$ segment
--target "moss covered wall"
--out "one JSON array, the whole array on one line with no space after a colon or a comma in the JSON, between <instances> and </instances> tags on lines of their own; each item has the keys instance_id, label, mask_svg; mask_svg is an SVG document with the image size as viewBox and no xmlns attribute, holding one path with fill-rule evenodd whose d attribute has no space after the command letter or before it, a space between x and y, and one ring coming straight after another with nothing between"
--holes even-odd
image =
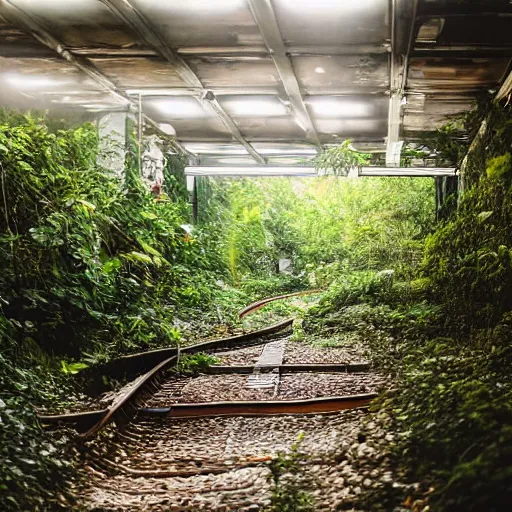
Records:
<instances>
[{"instance_id":1,"label":"moss covered wall","mask_svg":"<svg viewBox=\"0 0 512 512\"><path fill-rule=\"evenodd\" d=\"M477 139L470 150L464 170L464 192L460 199L458 210L446 219L428 240L424 262L424 272L432 279L436 295L443 301L449 303L466 327L482 327L491 325L499 320L504 313L512 309L512 159L511 155L512 139L511 106L494 104L487 116L487 128L483 136Z\"/></svg>"}]
</instances>

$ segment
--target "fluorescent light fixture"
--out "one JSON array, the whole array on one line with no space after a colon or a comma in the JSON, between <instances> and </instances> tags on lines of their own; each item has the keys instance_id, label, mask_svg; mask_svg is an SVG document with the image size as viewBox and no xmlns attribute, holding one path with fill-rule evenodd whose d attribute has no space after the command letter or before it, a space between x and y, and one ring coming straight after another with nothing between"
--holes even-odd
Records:
<instances>
[{"instance_id":1,"label":"fluorescent light fixture","mask_svg":"<svg viewBox=\"0 0 512 512\"><path fill-rule=\"evenodd\" d=\"M358 174L361 176L392 176L415 177L424 177L447 176L456 176L456 169L452 168L404 167L363 167Z\"/></svg>"},{"instance_id":2,"label":"fluorescent light fixture","mask_svg":"<svg viewBox=\"0 0 512 512\"><path fill-rule=\"evenodd\" d=\"M291 144L284 144L272 145L268 143L260 143L254 142L253 145L257 152L263 155L274 156L280 156L309 155L313 156L317 154L317 149L312 146L295 146Z\"/></svg>"},{"instance_id":3,"label":"fluorescent light fixture","mask_svg":"<svg viewBox=\"0 0 512 512\"><path fill-rule=\"evenodd\" d=\"M367 116L369 112L369 107L365 104L348 98L338 97L309 97L306 101L310 106L314 114L320 117L329 118L336 118L343 117L348 119Z\"/></svg>"},{"instance_id":4,"label":"fluorescent light fixture","mask_svg":"<svg viewBox=\"0 0 512 512\"><path fill-rule=\"evenodd\" d=\"M227 177L244 176L248 177L269 176L316 176L316 169L311 167L291 166L279 166L275 167L267 166L258 166L190 166L185 168L185 176L222 176Z\"/></svg>"},{"instance_id":5,"label":"fluorescent light fixture","mask_svg":"<svg viewBox=\"0 0 512 512\"><path fill-rule=\"evenodd\" d=\"M5 81L12 86L22 89L30 89L30 90L42 88L54 87L63 85L67 82L57 81L54 79L48 77L42 76L27 75L19 74L9 74L4 74Z\"/></svg>"},{"instance_id":6,"label":"fluorescent light fixture","mask_svg":"<svg viewBox=\"0 0 512 512\"><path fill-rule=\"evenodd\" d=\"M172 119L185 119L206 117L206 113L200 104L195 98L185 97L180 98L176 97L170 97L165 99L154 100L148 101L148 105L154 107L160 111L161 113L169 115Z\"/></svg>"},{"instance_id":7,"label":"fluorescent light fixture","mask_svg":"<svg viewBox=\"0 0 512 512\"><path fill-rule=\"evenodd\" d=\"M329 174L331 173L320 170L318 173L314 167L296 166L268 166L249 165L245 166L189 166L185 168L185 176L215 176L234 177L243 176L247 177L270 176L313 176ZM456 176L456 168L425 168L375 167L363 167L358 173L359 176L369 176L424 177L447 176Z\"/></svg>"},{"instance_id":8,"label":"fluorescent light fixture","mask_svg":"<svg viewBox=\"0 0 512 512\"><path fill-rule=\"evenodd\" d=\"M177 89L169 88L160 89L150 88L144 88L142 89L127 89L126 92L128 95L139 96L139 95L143 96L192 96L198 92L181 88Z\"/></svg>"},{"instance_id":9,"label":"fluorescent light fixture","mask_svg":"<svg viewBox=\"0 0 512 512\"><path fill-rule=\"evenodd\" d=\"M88 109L96 110L101 109L115 109L120 107L118 106L114 106L110 104L92 103L88 104L83 104L84 107Z\"/></svg>"},{"instance_id":10,"label":"fluorescent light fixture","mask_svg":"<svg viewBox=\"0 0 512 512\"><path fill-rule=\"evenodd\" d=\"M319 66L317 67L316 67L314 71L319 74L323 74L325 73L325 69L323 67Z\"/></svg>"},{"instance_id":11,"label":"fluorescent light fixture","mask_svg":"<svg viewBox=\"0 0 512 512\"><path fill-rule=\"evenodd\" d=\"M243 155L248 155L248 151L244 146L235 144L215 143L198 143L190 142L188 143L183 143L184 147L191 152L196 154L211 155L234 155L238 156Z\"/></svg>"},{"instance_id":12,"label":"fluorescent light fixture","mask_svg":"<svg viewBox=\"0 0 512 512\"><path fill-rule=\"evenodd\" d=\"M222 104L230 114L236 117L254 117L277 116L283 116L287 115L287 108L277 97L259 98L243 97L245 98L233 98L221 100Z\"/></svg>"}]
</instances>

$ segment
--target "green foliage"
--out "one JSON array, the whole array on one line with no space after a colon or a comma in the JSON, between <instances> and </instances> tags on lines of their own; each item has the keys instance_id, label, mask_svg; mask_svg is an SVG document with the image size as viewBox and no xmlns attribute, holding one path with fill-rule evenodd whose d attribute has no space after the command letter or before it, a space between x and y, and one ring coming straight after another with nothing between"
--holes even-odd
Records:
<instances>
[{"instance_id":1,"label":"green foliage","mask_svg":"<svg viewBox=\"0 0 512 512\"><path fill-rule=\"evenodd\" d=\"M503 510L509 506L512 489L512 438L509 426L512 420L512 387L510 377L512 362L510 343L512 335L512 235L510 230L512 211L509 176L512 165L510 150L512 138L511 106L494 105L488 112L486 132L475 144L468 157L465 178L466 189L461 198L458 210L428 238L421 271L426 280L428 297L437 304L432 308L412 301L407 305L394 305L384 316L373 321L382 331L379 335L373 330L372 343L374 358L382 368L398 375L398 389L385 404L392 409L396 428L401 434L396 456L407 467L413 482L424 478L435 489L429 500L432 509L440 512ZM462 154L454 149L452 157L460 160Z\"/></svg>"},{"instance_id":2,"label":"green foliage","mask_svg":"<svg viewBox=\"0 0 512 512\"><path fill-rule=\"evenodd\" d=\"M358 152L351 148L351 140L346 140L337 146L325 149L313 159L313 163L316 169L320 171L331 171L338 176L347 176L351 169L358 169L369 163L370 159L370 155Z\"/></svg>"},{"instance_id":3,"label":"green foliage","mask_svg":"<svg viewBox=\"0 0 512 512\"><path fill-rule=\"evenodd\" d=\"M263 279L249 276L245 277L240 284L240 289L244 291L248 296L257 299L265 298L298 291L304 290L308 285L307 279L303 276L299 276L288 274L271 275Z\"/></svg>"},{"instance_id":4,"label":"green foliage","mask_svg":"<svg viewBox=\"0 0 512 512\"><path fill-rule=\"evenodd\" d=\"M487 172L487 177L491 179L498 179L502 177L512 170L512 156L509 152L505 154L491 159L490 158L486 172Z\"/></svg>"},{"instance_id":5,"label":"green foliage","mask_svg":"<svg viewBox=\"0 0 512 512\"><path fill-rule=\"evenodd\" d=\"M435 295L451 309L460 327L469 330L474 327L492 326L504 313L512 308L512 268L511 263L512 233L510 229L512 218L512 202L509 183L506 177L512 168L512 160L508 151L504 151L504 147L509 148L512 141L512 123L509 116L510 110L509 106L491 112L488 125L488 132L475 148L468 161L468 189L461 198L457 215L439 228L427 241L423 267L424 274L431 278Z\"/></svg>"},{"instance_id":6,"label":"green foliage","mask_svg":"<svg viewBox=\"0 0 512 512\"><path fill-rule=\"evenodd\" d=\"M50 437L40 429L32 405L66 405L73 396L71 378L86 367L126 352L152 346L173 345L180 339L180 317L210 319L215 295L215 259L209 257L207 233L198 230L190 236L180 226L188 222L187 206L178 189L172 201L165 193L155 199L142 183L138 170L138 146L132 143L127 155L127 171L124 181L99 165L98 134L94 125L86 124L73 129L50 129L46 121L1 111L0 116L0 363L0 488L0 510L73 510L63 490L63 479L71 479L73 456L66 438ZM189 363L196 370L209 361L205 358ZM84 354L84 361L72 360Z\"/></svg>"},{"instance_id":7,"label":"green foliage","mask_svg":"<svg viewBox=\"0 0 512 512\"><path fill-rule=\"evenodd\" d=\"M58 387L64 392L70 390L66 381L49 372L42 359L21 350L16 341L16 330L10 322L0 315L0 454L0 510L5 511L19 511L68 510L72 508L68 489L71 476L71 463L74 457L68 438L64 435L50 437L39 425L31 402L40 401L43 397L49 400ZM30 369L23 368L22 362L30 363Z\"/></svg>"},{"instance_id":8,"label":"green foliage","mask_svg":"<svg viewBox=\"0 0 512 512\"><path fill-rule=\"evenodd\" d=\"M203 372L208 369L212 365L219 364L219 359L211 355L204 353L195 353L197 354L190 355L186 354L180 357L178 366L177 371L182 374L187 374L194 375Z\"/></svg>"},{"instance_id":9,"label":"green foliage","mask_svg":"<svg viewBox=\"0 0 512 512\"><path fill-rule=\"evenodd\" d=\"M243 180L225 180L209 179L208 219L216 219L216 227L205 223L205 228L215 233L217 241L216 249L230 268L231 280L243 286L247 279L267 280L275 275L279 258L291 259L295 274L311 278L310 286L325 286L338 274L348 269L369 270L395 269L399 275L406 275L421 259L424 238L431 231L434 221L434 188L432 179L378 178L340 179L331 176L314 179L282 178Z\"/></svg>"},{"instance_id":10,"label":"green foliage","mask_svg":"<svg viewBox=\"0 0 512 512\"><path fill-rule=\"evenodd\" d=\"M275 458L273 458L269 464L270 474L269 479L273 485L271 500L271 504L269 508L269 512L307 512L315 510L313 498L309 491L311 484L304 473L303 467L307 460L306 456L299 451L300 444L303 438L303 434L300 434L296 443L293 444L290 452L279 452Z\"/></svg>"},{"instance_id":11,"label":"green foliage","mask_svg":"<svg viewBox=\"0 0 512 512\"><path fill-rule=\"evenodd\" d=\"M43 122L27 118L15 126L5 124L0 127L2 210L0 217L0 260L4 270L0 278L4 313L19 327L21 337L29 336L45 350L78 355L79 351L95 345L107 345L111 351L163 344L173 344L180 336L172 321L180 310L207 307L213 297L209 261L198 238L187 236L180 226L188 220L183 217L184 205L163 195L156 200L143 186L135 170L129 169L125 189L117 177L97 166L98 140L96 129L90 124L73 130L50 132Z\"/></svg>"}]
</instances>

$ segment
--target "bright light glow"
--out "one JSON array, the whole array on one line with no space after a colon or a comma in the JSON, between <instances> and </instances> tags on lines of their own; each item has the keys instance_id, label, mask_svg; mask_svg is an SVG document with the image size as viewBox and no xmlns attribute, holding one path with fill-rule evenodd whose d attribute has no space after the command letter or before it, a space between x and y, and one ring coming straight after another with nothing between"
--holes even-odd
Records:
<instances>
[{"instance_id":1,"label":"bright light glow","mask_svg":"<svg viewBox=\"0 0 512 512\"><path fill-rule=\"evenodd\" d=\"M172 14L177 13L191 13L201 15L207 13L211 13L224 14L238 10L241 8L247 8L246 0L187 0L183 2L169 2L169 0L144 0L144 3L148 3L148 7L155 8L168 12ZM175 4L171 6L170 4Z\"/></svg>"},{"instance_id":2,"label":"bright light glow","mask_svg":"<svg viewBox=\"0 0 512 512\"><path fill-rule=\"evenodd\" d=\"M314 71L319 74L323 74L325 73L325 69L323 67L317 66L319 67L316 67Z\"/></svg>"},{"instance_id":3,"label":"bright light glow","mask_svg":"<svg viewBox=\"0 0 512 512\"><path fill-rule=\"evenodd\" d=\"M272 149L259 149L258 152L263 155L275 155L279 156L298 155L309 155L313 156L317 154L317 151L313 148L307 149L309 148L294 148L293 147L286 149L278 149L280 148Z\"/></svg>"},{"instance_id":4,"label":"bright light glow","mask_svg":"<svg viewBox=\"0 0 512 512\"><path fill-rule=\"evenodd\" d=\"M215 155L247 155L248 151L241 145L232 145L220 143L183 143L184 147L191 152L196 154Z\"/></svg>"},{"instance_id":5,"label":"bright light glow","mask_svg":"<svg viewBox=\"0 0 512 512\"><path fill-rule=\"evenodd\" d=\"M381 6L381 10L387 8L387 0L277 0L277 4L282 6L288 10L293 10L294 13L301 11L314 14L319 12L323 14L329 13L332 16L343 14L349 14L353 12L373 10Z\"/></svg>"},{"instance_id":6,"label":"bright light glow","mask_svg":"<svg viewBox=\"0 0 512 512\"><path fill-rule=\"evenodd\" d=\"M316 169L311 167L289 166L272 167L270 166L213 166L209 167L205 166L199 166L195 167L185 167L185 176L317 176Z\"/></svg>"},{"instance_id":7,"label":"bright light glow","mask_svg":"<svg viewBox=\"0 0 512 512\"><path fill-rule=\"evenodd\" d=\"M24 89L28 89L32 90L34 89L52 87L60 86L65 84L65 82L55 80L51 78L42 76L25 75L19 74L7 74L3 76L7 83L17 88Z\"/></svg>"},{"instance_id":8,"label":"bright light glow","mask_svg":"<svg viewBox=\"0 0 512 512\"><path fill-rule=\"evenodd\" d=\"M171 118L176 119L201 118L207 115L199 103L195 98L185 97L178 98L176 97L168 97L170 98L151 101L149 104L157 109L164 114L168 114Z\"/></svg>"},{"instance_id":9,"label":"bright light glow","mask_svg":"<svg viewBox=\"0 0 512 512\"><path fill-rule=\"evenodd\" d=\"M221 101L222 105L234 116L247 117L282 116L287 115L287 111L286 106L274 97L269 98L248 98L226 99Z\"/></svg>"},{"instance_id":10,"label":"bright light glow","mask_svg":"<svg viewBox=\"0 0 512 512\"><path fill-rule=\"evenodd\" d=\"M158 126L164 133L171 136L175 136L176 134L176 132L173 126L167 123L160 123Z\"/></svg>"},{"instance_id":11,"label":"bright light glow","mask_svg":"<svg viewBox=\"0 0 512 512\"><path fill-rule=\"evenodd\" d=\"M260 154L265 155L273 156L274 155L280 156L297 155L312 155L312 156L317 154L317 150L315 147L299 146L295 146L291 144L273 146L273 145L266 143L260 143L254 142L253 146Z\"/></svg>"},{"instance_id":12,"label":"bright light glow","mask_svg":"<svg viewBox=\"0 0 512 512\"><path fill-rule=\"evenodd\" d=\"M128 95L132 95L139 96L137 95L146 96L184 96L187 94L181 89L174 90L172 89L157 89L151 88L153 89L127 89L126 92Z\"/></svg>"},{"instance_id":13,"label":"bright light glow","mask_svg":"<svg viewBox=\"0 0 512 512\"><path fill-rule=\"evenodd\" d=\"M335 118L342 117L346 118L365 117L368 113L368 106L363 103L344 98L338 98L334 97L330 98L322 97L311 97L306 101L311 107L314 113L318 116L328 118Z\"/></svg>"},{"instance_id":14,"label":"bright light glow","mask_svg":"<svg viewBox=\"0 0 512 512\"><path fill-rule=\"evenodd\" d=\"M456 175L456 168L420 168L408 167L404 168L396 167L363 167L358 175L363 176L398 176L417 177L440 176L452 176Z\"/></svg>"},{"instance_id":15,"label":"bright light glow","mask_svg":"<svg viewBox=\"0 0 512 512\"><path fill-rule=\"evenodd\" d=\"M104 110L120 108L118 106L114 106L110 104L103 104L99 103L95 104L96 103L93 103L89 104L84 104L83 106L91 110Z\"/></svg>"}]
</instances>

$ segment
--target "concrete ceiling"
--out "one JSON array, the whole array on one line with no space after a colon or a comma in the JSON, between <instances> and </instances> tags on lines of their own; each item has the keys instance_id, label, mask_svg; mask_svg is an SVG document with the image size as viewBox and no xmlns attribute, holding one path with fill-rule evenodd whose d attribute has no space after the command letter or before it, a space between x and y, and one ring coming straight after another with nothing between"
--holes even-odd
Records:
<instances>
[{"instance_id":1,"label":"concrete ceiling","mask_svg":"<svg viewBox=\"0 0 512 512\"><path fill-rule=\"evenodd\" d=\"M293 164L315 154L318 147L351 138L355 147L386 152L386 163L396 166L401 140L412 139L443 124L450 117L468 110L477 96L499 88L510 72L512 53L512 2L501 0L289 0L0 0L0 105L27 108L49 108L56 111L83 110L91 112L136 111L140 100L147 123L172 125L181 145L206 164Z\"/></svg>"}]
</instances>

